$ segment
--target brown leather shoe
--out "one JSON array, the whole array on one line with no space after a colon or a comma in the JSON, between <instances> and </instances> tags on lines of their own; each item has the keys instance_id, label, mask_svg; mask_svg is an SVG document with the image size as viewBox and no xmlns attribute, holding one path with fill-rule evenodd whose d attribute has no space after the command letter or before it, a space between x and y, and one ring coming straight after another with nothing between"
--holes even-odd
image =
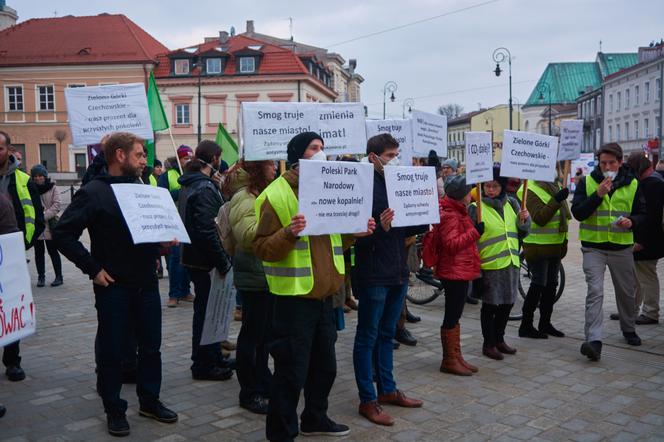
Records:
<instances>
[{"instance_id":1,"label":"brown leather shoe","mask_svg":"<svg viewBox=\"0 0 664 442\"><path fill-rule=\"evenodd\" d=\"M516 349L511 347L504 342L500 343L496 343L496 349L500 352L505 354L509 354L511 355L516 354L517 350Z\"/></svg>"},{"instance_id":2,"label":"brown leather shoe","mask_svg":"<svg viewBox=\"0 0 664 442\"><path fill-rule=\"evenodd\" d=\"M377 401L372 401L366 403L360 404L359 409L359 414L366 418L371 422L379 425L390 426L394 425L394 419L388 414L384 411Z\"/></svg>"},{"instance_id":3,"label":"brown leather shoe","mask_svg":"<svg viewBox=\"0 0 664 442\"><path fill-rule=\"evenodd\" d=\"M423 406L423 402L420 400L409 398L402 392L398 390L394 392L385 394L378 395L378 403L382 404L386 404L399 406L407 408L418 408Z\"/></svg>"},{"instance_id":4,"label":"brown leather shoe","mask_svg":"<svg viewBox=\"0 0 664 442\"><path fill-rule=\"evenodd\" d=\"M495 347L483 347L482 351L483 355L495 360L503 360L504 358L503 354Z\"/></svg>"},{"instance_id":5,"label":"brown leather shoe","mask_svg":"<svg viewBox=\"0 0 664 442\"><path fill-rule=\"evenodd\" d=\"M457 357L459 361L462 365L473 373L477 373L479 371L477 367L467 362L463 357L461 352L460 335L461 335L460 330L460 325L458 322L455 328L455 335L456 349Z\"/></svg>"},{"instance_id":6,"label":"brown leather shoe","mask_svg":"<svg viewBox=\"0 0 664 442\"><path fill-rule=\"evenodd\" d=\"M455 335L455 329L445 329L441 327L441 339L443 347L443 359L440 367L440 371L443 372L463 376L471 376L472 372L462 364L458 357L457 347L457 343L455 339L458 339L458 335Z\"/></svg>"}]
</instances>

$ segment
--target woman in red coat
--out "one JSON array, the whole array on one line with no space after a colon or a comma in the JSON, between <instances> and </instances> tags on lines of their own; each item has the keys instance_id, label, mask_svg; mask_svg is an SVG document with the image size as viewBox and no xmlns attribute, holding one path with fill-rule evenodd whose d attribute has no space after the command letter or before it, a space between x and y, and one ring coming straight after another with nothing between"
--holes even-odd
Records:
<instances>
[{"instance_id":1,"label":"woman in red coat","mask_svg":"<svg viewBox=\"0 0 664 442\"><path fill-rule=\"evenodd\" d=\"M475 226L468 214L467 207L471 201L470 191L473 187L467 186L463 175L447 179L445 186L445 196L440 202L440 223L433 228L433 242L436 246L438 259L434 274L443 283L445 298L445 311L443 323L441 327L441 339L443 347L443 358L440 371L458 375L471 376L478 369L467 362L462 357L460 346L460 327L459 320L462 314L470 281L480 277L480 260L477 243L484 228L483 222Z\"/></svg>"}]
</instances>

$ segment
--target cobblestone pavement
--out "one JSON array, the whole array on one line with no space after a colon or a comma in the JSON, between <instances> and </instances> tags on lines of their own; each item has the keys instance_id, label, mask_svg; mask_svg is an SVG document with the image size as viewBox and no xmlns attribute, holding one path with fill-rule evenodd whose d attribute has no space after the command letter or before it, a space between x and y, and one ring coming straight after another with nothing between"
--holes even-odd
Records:
<instances>
[{"instance_id":1,"label":"cobblestone pavement","mask_svg":"<svg viewBox=\"0 0 664 442\"><path fill-rule=\"evenodd\" d=\"M467 306L462 322L462 340L466 358L481 369L477 375L467 378L439 373L441 353L438 333L444 307L442 297L425 306L412 306L412 311L424 320L408 327L419 340L417 347L403 347L395 352L395 372L399 388L425 401L424 408L413 410L387 408L397 421L391 428L373 426L357 414L358 401L352 366L352 346L357 315L347 314L347 328L340 333L337 345L338 375L330 399L330 417L352 427L347 440L386 440L403 441L426 440L579 440L664 440L664 325L637 327L645 345L630 349L623 341L617 322L608 320L609 313L615 311L612 287L607 277L604 349L601 362L592 363L578 353L582 339L585 288L578 242L573 238L565 265L567 280L565 292L554 313L554 323L567 333L567 338L538 341L516 338L518 322L508 325L508 340L519 352L499 363L481 356L479 306ZM108 440L101 402L94 390L93 338L97 326L90 281L67 261L64 287L34 289L38 314L38 333L22 342L23 365L28 379L16 384L0 378L0 401L8 406L8 414L0 420L0 440ZM238 408L238 385L235 379L225 382L196 382L191 379L189 365L192 305L186 304L174 309L163 309L163 376L162 399L181 415L176 425L161 424L138 417L136 396L128 385L122 393L130 402L129 419L132 429L131 440L181 441L186 440L260 440L264 438L264 419ZM161 284L163 303L168 289L164 279ZM232 323L232 338L237 336L239 322ZM29 265L35 281L34 260Z\"/></svg>"}]
</instances>

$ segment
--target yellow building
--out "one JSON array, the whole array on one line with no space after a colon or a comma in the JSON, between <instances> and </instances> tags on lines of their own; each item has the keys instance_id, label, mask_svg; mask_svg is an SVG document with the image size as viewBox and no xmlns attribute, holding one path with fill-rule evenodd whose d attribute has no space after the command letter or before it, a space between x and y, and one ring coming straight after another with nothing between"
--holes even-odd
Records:
<instances>
[{"instance_id":1,"label":"yellow building","mask_svg":"<svg viewBox=\"0 0 664 442\"><path fill-rule=\"evenodd\" d=\"M503 132L510 129L509 120L509 112L508 105L501 104L475 113L471 118L470 126L472 131L487 131L492 133L493 148L494 156L494 162L500 162L503 140ZM513 108L512 117L512 126L513 130L521 130L521 113L517 108Z\"/></svg>"}]
</instances>

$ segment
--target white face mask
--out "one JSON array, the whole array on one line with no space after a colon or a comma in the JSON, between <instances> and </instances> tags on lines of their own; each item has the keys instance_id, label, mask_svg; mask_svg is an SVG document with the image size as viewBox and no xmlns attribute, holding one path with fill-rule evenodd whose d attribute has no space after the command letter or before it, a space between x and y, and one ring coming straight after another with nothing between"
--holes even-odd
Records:
<instances>
[{"instance_id":1,"label":"white face mask","mask_svg":"<svg viewBox=\"0 0 664 442\"><path fill-rule=\"evenodd\" d=\"M617 171L604 171L603 174L605 178L609 178L612 180L614 180L618 173Z\"/></svg>"},{"instance_id":2,"label":"white face mask","mask_svg":"<svg viewBox=\"0 0 664 442\"><path fill-rule=\"evenodd\" d=\"M362 163L369 163L369 157L367 156L365 157L364 157L359 161Z\"/></svg>"},{"instance_id":3,"label":"white face mask","mask_svg":"<svg viewBox=\"0 0 664 442\"><path fill-rule=\"evenodd\" d=\"M324 152L325 151L320 150L310 157L309 160L322 161L327 161L327 158Z\"/></svg>"},{"instance_id":4,"label":"white face mask","mask_svg":"<svg viewBox=\"0 0 664 442\"><path fill-rule=\"evenodd\" d=\"M397 157L395 157L389 161L384 165L388 166L399 166L400 162L399 158Z\"/></svg>"}]
</instances>

